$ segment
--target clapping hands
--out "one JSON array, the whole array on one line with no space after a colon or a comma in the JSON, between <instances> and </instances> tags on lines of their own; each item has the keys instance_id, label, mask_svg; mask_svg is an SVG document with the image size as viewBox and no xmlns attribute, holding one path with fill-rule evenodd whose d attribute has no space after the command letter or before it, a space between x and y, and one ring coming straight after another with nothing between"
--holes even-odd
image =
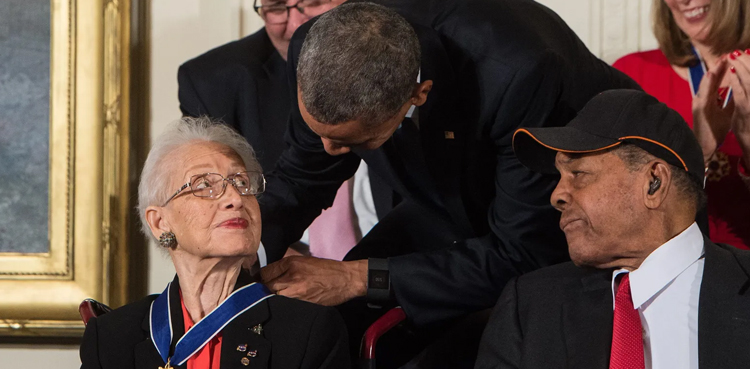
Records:
<instances>
[{"instance_id":1,"label":"clapping hands","mask_svg":"<svg viewBox=\"0 0 750 369\"><path fill-rule=\"evenodd\" d=\"M708 162L716 150L721 146L730 130L734 131L743 150L743 155L746 162L750 159L750 51L741 51L737 50L722 58L716 64L704 77L700 84L698 94L694 97L692 106L694 121L693 130L703 151L704 162ZM723 99L718 95L722 82L728 83L732 90L732 97L726 107L723 107Z\"/></svg>"}]
</instances>

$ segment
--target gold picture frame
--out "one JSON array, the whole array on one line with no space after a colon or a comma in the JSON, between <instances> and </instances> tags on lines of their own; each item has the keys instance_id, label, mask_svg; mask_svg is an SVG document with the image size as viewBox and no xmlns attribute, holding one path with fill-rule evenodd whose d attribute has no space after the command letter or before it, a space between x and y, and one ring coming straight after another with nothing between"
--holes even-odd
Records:
<instances>
[{"instance_id":1,"label":"gold picture frame","mask_svg":"<svg viewBox=\"0 0 750 369\"><path fill-rule=\"evenodd\" d=\"M130 199L131 183L130 154L130 42L131 0L51 0L49 188L49 250L45 253L23 254L0 253L0 337L80 337L84 329L77 307L84 298L93 298L113 306L119 306L128 301L128 222L133 204Z\"/></svg>"}]
</instances>

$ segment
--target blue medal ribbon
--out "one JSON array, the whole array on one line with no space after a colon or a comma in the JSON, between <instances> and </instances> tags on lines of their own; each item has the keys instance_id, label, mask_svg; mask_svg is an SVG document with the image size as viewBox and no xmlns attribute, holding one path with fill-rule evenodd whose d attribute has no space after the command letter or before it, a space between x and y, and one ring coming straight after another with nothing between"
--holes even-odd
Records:
<instances>
[{"instance_id":1,"label":"blue medal ribbon","mask_svg":"<svg viewBox=\"0 0 750 369\"><path fill-rule=\"evenodd\" d=\"M694 54L699 62L689 68L689 81L691 89L693 96L697 95L699 88L700 83L707 70L705 63L703 59L695 48L696 47L691 47Z\"/></svg>"},{"instance_id":2,"label":"blue medal ribbon","mask_svg":"<svg viewBox=\"0 0 750 369\"><path fill-rule=\"evenodd\" d=\"M173 335L169 297L171 286L171 282L162 294L152 302L150 314L150 326L152 342L165 363L169 362L173 365L182 365L191 357L203 347L231 321L260 302L272 296L271 292L263 285L259 283L253 283L236 290L215 309L196 324L180 338L175 347L174 354L170 357L170 347Z\"/></svg>"},{"instance_id":3,"label":"blue medal ribbon","mask_svg":"<svg viewBox=\"0 0 750 369\"><path fill-rule=\"evenodd\" d=\"M698 95L699 86L701 81L707 71L707 67L703 59L695 47L691 47L694 54L699 62L689 68L689 82L692 94L694 96ZM726 96L722 96L723 100L721 104L722 108L726 107L732 95L732 91L730 86L725 95Z\"/></svg>"}]
</instances>

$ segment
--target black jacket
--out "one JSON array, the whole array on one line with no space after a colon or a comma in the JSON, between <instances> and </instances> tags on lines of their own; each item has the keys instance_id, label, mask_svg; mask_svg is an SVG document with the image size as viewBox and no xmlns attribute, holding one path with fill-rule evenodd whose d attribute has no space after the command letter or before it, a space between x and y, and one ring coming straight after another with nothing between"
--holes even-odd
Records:
<instances>
[{"instance_id":1,"label":"black jacket","mask_svg":"<svg viewBox=\"0 0 750 369\"><path fill-rule=\"evenodd\" d=\"M578 268L570 262L530 273L508 283L484 332L476 365L476 369L501 368L547 369L568 368L605 369L609 368L613 320L613 299L611 286L612 270L595 270ZM750 295L747 291L750 280L750 252L725 245L715 245L706 238L704 271L700 290L698 320L699 368L704 369L721 369L746 368L750 360L750 352L745 346L750 340Z\"/></svg>"},{"instance_id":2,"label":"black jacket","mask_svg":"<svg viewBox=\"0 0 750 369\"><path fill-rule=\"evenodd\" d=\"M220 46L184 63L178 70L178 76L180 109L184 115L197 117L203 115L220 119L243 135L253 147L264 171L271 171L285 146L283 139L291 106L286 73L286 63L273 46L264 28L255 33L239 40Z\"/></svg>"},{"instance_id":3,"label":"black jacket","mask_svg":"<svg viewBox=\"0 0 750 369\"><path fill-rule=\"evenodd\" d=\"M639 88L633 81L594 56L556 14L532 0L384 0L408 19L416 29L422 49L421 79L435 81L425 105L419 108L419 134L426 170L421 181L431 186L402 187L403 173L395 169L395 158L387 152L388 142L377 150L333 157L326 154L320 140L305 124L294 99L287 136L290 147L284 152L269 180L268 190L260 200L263 221L263 240L270 262L282 257L285 246L299 236L320 210L332 202L339 184L353 174L361 157L402 196L442 221L424 225L409 220L389 222L397 209L387 215L363 240L405 240L416 253L389 258L390 278L397 301L416 324L432 322L493 306L507 280L524 272L568 260L567 249L562 232L558 228L559 215L548 203L557 178L528 171L516 158L512 149L512 133L519 127L563 126L593 95L611 88ZM301 45L314 19L299 28L291 41L288 61L291 92L296 90L296 67ZM448 230L446 237L432 237Z\"/></svg>"},{"instance_id":4,"label":"black jacket","mask_svg":"<svg viewBox=\"0 0 750 369\"><path fill-rule=\"evenodd\" d=\"M221 369L240 368L348 368L350 364L346 331L341 318L335 309L279 296L273 296L259 303L236 318L222 330ZM87 325L80 351L83 369L103 368L121 369L156 369L165 364L150 339L149 315L152 302L158 295L151 295L140 301L124 306L104 315L90 320ZM184 333L184 325L178 288L172 288L170 297L171 315L174 331L172 349ZM250 366L245 366L240 362L246 353L236 350L240 344L247 344L247 350L257 350L257 356L250 359ZM241 273L235 289L252 282L246 273ZM251 328L259 324L263 327L261 335L254 333ZM176 277L172 287L180 287ZM185 369L187 364L176 368Z\"/></svg>"}]
</instances>

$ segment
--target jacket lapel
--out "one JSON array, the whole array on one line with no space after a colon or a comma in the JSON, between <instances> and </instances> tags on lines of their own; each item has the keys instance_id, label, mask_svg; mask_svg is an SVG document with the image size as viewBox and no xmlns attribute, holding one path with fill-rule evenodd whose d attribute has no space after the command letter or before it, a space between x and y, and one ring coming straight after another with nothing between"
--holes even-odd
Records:
<instances>
[{"instance_id":1,"label":"jacket lapel","mask_svg":"<svg viewBox=\"0 0 750 369\"><path fill-rule=\"evenodd\" d=\"M708 368L725 368L746 367L750 361L750 351L746 347L750 341L750 295L748 291L750 284L750 257L731 251L727 247L718 246L705 238L705 260L703 276L700 291L698 320L699 367L703 369Z\"/></svg>"},{"instance_id":2,"label":"jacket lapel","mask_svg":"<svg viewBox=\"0 0 750 369\"><path fill-rule=\"evenodd\" d=\"M258 368L268 368L270 364L271 348L272 350L271 342L265 338L265 334L262 330L263 323L267 321L270 316L268 300L265 300L238 317L225 327L222 333L221 364L221 369Z\"/></svg>"},{"instance_id":3,"label":"jacket lapel","mask_svg":"<svg viewBox=\"0 0 750 369\"><path fill-rule=\"evenodd\" d=\"M222 332L221 360L220 369L249 368L269 368L271 348L271 342L264 338L263 325L271 316L267 298L236 318L225 327ZM244 268L237 279L235 290L241 287L257 281Z\"/></svg>"},{"instance_id":4,"label":"jacket lapel","mask_svg":"<svg viewBox=\"0 0 750 369\"><path fill-rule=\"evenodd\" d=\"M566 343L568 368L608 368L611 346L613 317L611 283L611 270L597 271L581 279L583 287L578 298L572 298L564 304L562 313L564 338Z\"/></svg>"}]
</instances>

